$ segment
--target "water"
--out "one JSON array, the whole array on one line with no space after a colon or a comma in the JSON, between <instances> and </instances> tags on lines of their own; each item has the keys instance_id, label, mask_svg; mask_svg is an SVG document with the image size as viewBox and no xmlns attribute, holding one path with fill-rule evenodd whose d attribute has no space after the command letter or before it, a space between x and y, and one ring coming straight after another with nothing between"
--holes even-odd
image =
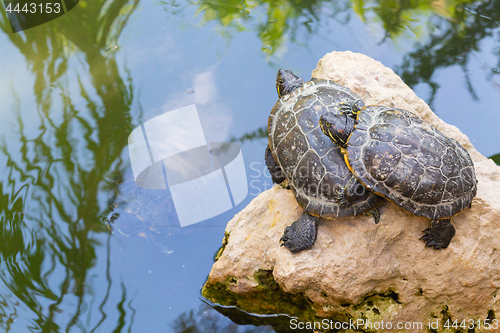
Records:
<instances>
[{"instance_id":1,"label":"water","mask_svg":"<svg viewBox=\"0 0 500 333\"><path fill-rule=\"evenodd\" d=\"M485 157L499 153L500 51L499 39L500 1L463 3L459 5L440 2L422 5L400 4L396 10L382 1L283 3L271 6L269 2L226 3L221 1L165 1L155 2L119 0L80 2L71 12L48 23L14 35L3 11L1 20L0 49L0 147L0 216L2 241L0 245L0 327L7 332L272 332L269 326L236 325L200 300L200 290L212 266L213 256L222 243L226 222L271 184L264 167L265 131L268 115L277 98L274 82L278 68L288 68L307 80L321 56L334 50L349 50L369 55L397 72L442 119L462 130ZM181 228L168 191L143 193L134 186L127 145L130 132L142 123L165 112L191 104L196 104L207 142L233 141L240 145L247 171L249 194L237 207L203 222ZM113 208L120 214L111 222Z\"/></svg>"}]
</instances>

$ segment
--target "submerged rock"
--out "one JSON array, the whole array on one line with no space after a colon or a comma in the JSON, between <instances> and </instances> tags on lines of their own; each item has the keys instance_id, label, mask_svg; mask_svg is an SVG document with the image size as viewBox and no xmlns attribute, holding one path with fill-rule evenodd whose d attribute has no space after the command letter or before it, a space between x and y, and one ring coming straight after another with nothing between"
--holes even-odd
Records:
<instances>
[{"instance_id":1,"label":"submerged rock","mask_svg":"<svg viewBox=\"0 0 500 333\"><path fill-rule=\"evenodd\" d=\"M321 218L316 242L312 248L295 254L280 246L279 240L285 229L303 213L291 191L277 186L261 194L229 222L226 228L225 247L213 267L201 293L210 301L229 306L236 306L244 311L262 314L280 313L298 317L298 321L322 323L332 329L335 321L361 324L355 328L365 331L396 330L398 323L415 325L410 330L417 331L430 329L443 332L447 319L450 326L466 320L467 331L475 320L475 332L492 331L500 310L500 167L477 152L467 137L454 126L444 123L432 111L393 71L367 56L350 52L332 52L321 59L312 77L331 79L350 88L363 99L366 105L374 104L405 109L416 114L462 144L468 151L474 162L479 189L470 209L466 209L452 219L456 234L447 249L437 251L426 247L419 238L429 225L429 219L414 216L387 200L381 207L381 221L376 226L368 216L328 220ZM334 322L323 322L323 317Z\"/></svg>"}]
</instances>

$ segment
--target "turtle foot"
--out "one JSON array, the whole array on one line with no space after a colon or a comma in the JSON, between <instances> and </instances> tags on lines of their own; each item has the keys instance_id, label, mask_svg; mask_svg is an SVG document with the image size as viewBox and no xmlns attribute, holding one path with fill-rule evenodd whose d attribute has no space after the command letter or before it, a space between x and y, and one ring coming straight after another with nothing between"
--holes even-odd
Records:
<instances>
[{"instance_id":1,"label":"turtle foot","mask_svg":"<svg viewBox=\"0 0 500 333\"><path fill-rule=\"evenodd\" d=\"M352 118L356 118L356 116L365 106L363 101L361 100L356 100L358 101L350 102L346 102L340 103L339 112L342 116L343 113Z\"/></svg>"},{"instance_id":2,"label":"turtle foot","mask_svg":"<svg viewBox=\"0 0 500 333\"><path fill-rule=\"evenodd\" d=\"M378 208L375 208L365 213L365 215L373 217L374 219L375 224L378 224L380 221L380 216L381 218L380 212Z\"/></svg>"},{"instance_id":3,"label":"turtle foot","mask_svg":"<svg viewBox=\"0 0 500 333\"><path fill-rule=\"evenodd\" d=\"M451 240L455 234L455 228L450 224L451 219L446 219L442 220L432 220L429 228L423 231L424 235L420 239L425 242L426 247L433 247L435 250L447 248Z\"/></svg>"},{"instance_id":4,"label":"turtle foot","mask_svg":"<svg viewBox=\"0 0 500 333\"><path fill-rule=\"evenodd\" d=\"M281 246L284 246L294 253L310 248L314 243L316 239L317 231L316 221L319 219L304 212L298 220L294 222L291 226L286 227L283 235L280 240Z\"/></svg>"}]
</instances>

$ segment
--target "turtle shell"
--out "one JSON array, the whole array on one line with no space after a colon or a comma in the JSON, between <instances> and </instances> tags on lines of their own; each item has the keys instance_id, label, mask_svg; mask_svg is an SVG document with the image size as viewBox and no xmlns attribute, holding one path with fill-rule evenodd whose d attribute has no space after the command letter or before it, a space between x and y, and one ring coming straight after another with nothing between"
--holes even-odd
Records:
<instances>
[{"instance_id":1,"label":"turtle shell","mask_svg":"<svg viewBox=\"0 0 500 333\"><path fill-rule=\"evenodd\" d=\"M339 112L340 104L361 100L358 96L347 88L332 81L313 79L291 93L284 96L275 104L268 121L269 145L273 158L283 171L288 182L300 206L311 215L330 218L361 215L379 205L383 199L365 188L354 176L347 167L339 147L334 144L322 131L319 124L319 117L327 112ZM336 192L341 188L345 188L348 184L352 191L352 201L341 203Z\"/></svg>"},{"instance_id":2,"label":"turtle shell","mask_svg":"<svg viewBox=\"0 0 500 333\"><path fill-rule=\"evenodd\" d=\"M467 151L456 141L446 136L438 130L409 111L381 106L368 106L359 113L355 129L349 138L347 151L347 159L351 170L364 185L414 214L432 219L442 219L451 217L470 205L477 190L474 165Z\"/></svg>"}]
</instances>

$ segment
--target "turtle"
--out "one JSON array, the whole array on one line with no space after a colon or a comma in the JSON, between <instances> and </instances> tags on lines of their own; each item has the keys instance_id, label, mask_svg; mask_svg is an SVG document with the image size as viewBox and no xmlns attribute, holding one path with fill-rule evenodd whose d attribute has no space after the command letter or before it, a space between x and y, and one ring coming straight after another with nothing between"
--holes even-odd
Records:
<instances>
[{"instance_id":1,"label":"turtle","mask_svg":"<svg viewBox=\"0 0 500 333\"><path fill-rule=\"evenodd\" d=\"M169 192L164 190L154 190L141 188L135 182L131 167L128 167L123 174L119 172L109 184L108 207L101 220L113 234L118 237L123 236L128 238L137 236L144 237L149 243L158 247L161 251L167 255L173 252L171 248L172 244L172 238L177 237L181 229L177 227L178 221L173 201Z\"/></svg>"},{"instance_id":2,"label":"turtle","mask_svg":"<svg viewBox=\"0 0 500 333\"><path fill-rule=\"evenodd\" d=\"M477 193L477 181L473 162L467 150L455 140L446 136L436 128L409 111L393 107L377 106L355 107L342 114L329 112L320 117L321 128L326 135L341 148L347 165L360 182L369 189L386 198L415 215L425 217L431 220L430 227L424 230L421 238L427 247L431 247L437 250L447 248L455 233L455 229L451 223L452 217L471 205L472 200Z\"/></svg>"},{"instance_id":3,"label":"turtle","mask_svg":"<svg viewBox=\"0 0 500 333\"><path fill-rule=\"evenodd\" d=\"M366 189L350 171L344 161L340 148L323 135L319 122L320 116L327 112L347 112L354 107L364 107L362 100L348 88L329 80L313 79L307 83L289 70L280 69L277 74L276 85L279 99L273 108L268 120L268 145L266 149L265 160L273 181L278 184L286 181L294 194L299 205L304 209L299 219L286 228L279 242L293 253L312 247L316 239L317 231L317 224L319 217L332 219L366 214L372 216L377 224L381 216L376 208L381 204L383 198Z\"/></svg>"}]
</instances>

